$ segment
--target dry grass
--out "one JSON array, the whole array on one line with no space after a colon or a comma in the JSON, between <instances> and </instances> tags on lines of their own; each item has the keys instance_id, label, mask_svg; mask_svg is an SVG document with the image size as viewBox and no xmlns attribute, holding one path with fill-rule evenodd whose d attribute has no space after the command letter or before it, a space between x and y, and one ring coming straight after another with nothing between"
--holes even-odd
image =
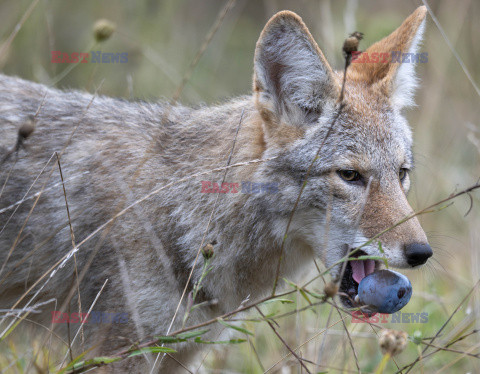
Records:
<instances>
[{"instance_id":1,"label":"dry grass","mask_svg":"<svg viewBox=\"0 0 480 374\"><path fill-rule=\"evenodd\" d=\"M366 1L356 8L356 1L334 2L252 1L238 0L222 21L220 34L209 34L215 27L222 4L214 0L201 2L190 0L158 2L138 1L135 6L111 1L20 2L7 0L0 4L1 64L5 73L49 84L66 67L50 63L51 49L70 51L85 50L92 38L90 27L96 19L107 16L118 25L118 31L101 48L105 51L127 51L129 56L128 64L76 66L58 85L90 89L105 81L98 93L118 96L148 98L163 96L188 103L211 102L250 91L254 45L265 20L276 10L288 8L302 15L321 46L328 39L327 57L341 67L341 51L334 48L350 30L345 29L343 19L352 19L351 11L356 9L357 28L366 34L365 46L390 32L413 8L412 4L395 3L388 6L379 1ZM480 277L478 193L458 198L449 208L419 217L435 250L434 264L421 271L407 272L414 286L414 296L402 312L409 313L428 312L428 323L352 323L348 313L316 296L323 293L323 281L317 272L308 275L306 285L293 288L281 297L292 303L275 302L258 306L257 312L251 312L236 335L249 343L208 345L199 371L256 373L284 371L301 372L300 365L306 370L337 372L374 372L382 359L377 336L380 327L385 327L406 331L411 338L404 353L387 362L386 372L407 371L414 362L413 372L480 372L478 336L480 313L478 282ZM478 181L480 152L477 91L465 73L465 67L474 82L480 80L479 57L476 20L480 14L480 5L472 1L438 1L431 5L439 23L464 64L462 68L434 23L429 20L423 51L428 52L429 62L418 67L423 82L417 98L419 108L407 114L415 133L417 163L410 201L418 211ZM53 368L65 355L69 343L53 339L46 345L28 339L28 328L0 342L0 369L5 373L25 372ZM331 24L328 30L317 23L319 19L328 19ZM265 323L262 316L272 314L276 316ZM224 318L237 318L234 313Z\"/></svg>"}]
</instances>

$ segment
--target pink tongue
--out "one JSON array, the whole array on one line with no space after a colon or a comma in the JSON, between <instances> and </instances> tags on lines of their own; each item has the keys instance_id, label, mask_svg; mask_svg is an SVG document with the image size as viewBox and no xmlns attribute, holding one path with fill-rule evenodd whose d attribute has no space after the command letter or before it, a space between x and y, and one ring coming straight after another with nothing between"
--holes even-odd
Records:
<instances>
[{"instance_id":1,"label":"pink tongue","mask_svg":"<svg viewBox=\"0 0 480 374\"><path fill-rule=\"evenodd\" d=\"M375 264L374 260L369 259L367 260L351 260L350 263L352 268L353 274L353 279L358 283L360 283L362 279L366 276L370 274L374 271Z\"/></svg>"}]
</instances>

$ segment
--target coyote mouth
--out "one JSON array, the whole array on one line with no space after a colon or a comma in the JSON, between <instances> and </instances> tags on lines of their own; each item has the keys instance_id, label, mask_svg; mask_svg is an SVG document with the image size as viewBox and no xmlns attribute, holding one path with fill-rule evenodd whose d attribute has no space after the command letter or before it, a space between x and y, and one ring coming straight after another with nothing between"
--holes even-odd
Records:
<instances>
[{"instance_id":1,"label":"coyote mouth","mask_svg":"<svg viewBox=\"0 0 480 374\"><path fill-rule=\"evenodd\" d=\"M361 280L379 268L380 264L376 261L371 259L365 260L348 260L340 285L340 292L344 293L339 297L344 306L349 308L360 307L360 305L354 300L358 294L358 287ZM362 256L367 256L367 254L361 250L350 256L356 258Z\"/></svg>"}]
</instances>

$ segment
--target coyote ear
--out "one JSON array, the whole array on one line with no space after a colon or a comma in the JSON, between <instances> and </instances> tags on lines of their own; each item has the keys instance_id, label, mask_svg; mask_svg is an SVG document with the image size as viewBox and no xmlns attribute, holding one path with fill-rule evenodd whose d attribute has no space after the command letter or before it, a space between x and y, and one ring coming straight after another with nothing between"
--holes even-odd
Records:
<instances>
[{"instance_id":1,"label":"coyote ear","mask_svg":"<svg viewBox=\"0 0 480 374\"><path fill-rule=\"evenodd\" d=\"M365 82L371 85L378 85L380 89L389 97L393 105L398 108L414 105L414 91L418 84L415 72L415 62L420 61L417 52L422 39L427 11L426 6L420 6L394 31L388 36L368 48L365 52L365 57L359 56L357 59L357 63L353 62L349 70L348 79L356 80ZM366 59L372 59L377 53L380 61L375 63L367 62Z\"/></svg>"},{"instance_id":2,"label":"coyote ear","mask_svg":"<svg viewBox=\"0 0 480 374\"><path fill-rule=\"evenodd\" d=\"M319 116L326 101L332 98L338 98L338 87L334 80L332 70L307 28L299 16L289 11L282 11L273 16L269 21L262 32L256 46L254 65L254 80L253 84L257 102L257 107L267 125L272 123L277 124L283 120L292 126L315 120Z\"/></svg>"}]
</instances>

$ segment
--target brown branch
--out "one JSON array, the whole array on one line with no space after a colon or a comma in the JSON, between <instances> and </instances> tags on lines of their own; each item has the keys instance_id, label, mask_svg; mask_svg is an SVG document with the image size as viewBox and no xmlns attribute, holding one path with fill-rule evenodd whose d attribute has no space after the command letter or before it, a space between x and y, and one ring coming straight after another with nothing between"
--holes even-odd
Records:
<instances>
[{"instance_id":1,"label":"brown branch","mask_svg":"<svg viewBox=\"0 0 480 374\"><path fill-rule=\"evenodd\" d=\"M335 124L342 112L345 106L344 99L344 93L346 82L347 70L351 63L352 51L356 51L359 40L355 36L356 43L356 47L351 49L346 48L346 44L344 44L343 49L345 56L345 64L341 89L337 100L338 104L338 109L315 155L306 172L305 177L289 218L285 231L284 237L281 245L279 259L277 265L276 274L273 287L272 294L275 294L278 282L285 244L290 227L301 197L306 186L308 178L315 163L318 159L321 151L332 131Z\"/></svg>"},{"instance_id":2,"label":"brown branch","mask_svg":"<svg viewBox=\"0 0 480 374\"><path fill-rule=\"evenodd\" d=\"M428 345L423 349L422 354L423 358L425 358L424 354L428 348L435 340L440 334L453 317L458 311L465 301L468 299L475 289L480 283L480 278L474 285L471 289L458 305L449 317L437 332L431 339ZM404 369L408 368L407 372L404 374L408 374L411 370L419 361L421 357L417 357L411 364L407 365L401 369L397 373L401 373ZM465 191L469 191L472 189L466 189L460 193L467 193ZM450 196L459 196L459 193ZM438 205L437 203L433 205Z\"/></svg>"},{"instance_id":3,"label":"brown branch","mask_svg":"<svg viewBox=\"0 0 480 374\"><path fill-rule=\"evenodd\" d=\"M304 368L307 373L311 374L310 370L307 367L303 361L288 344L277 331L272 323L267 319L258 306L255 306L255 307L259 313L266 321L270 327L277 336L282 343L298 361L303 368Z\"/></svg>"}]
</instances>

